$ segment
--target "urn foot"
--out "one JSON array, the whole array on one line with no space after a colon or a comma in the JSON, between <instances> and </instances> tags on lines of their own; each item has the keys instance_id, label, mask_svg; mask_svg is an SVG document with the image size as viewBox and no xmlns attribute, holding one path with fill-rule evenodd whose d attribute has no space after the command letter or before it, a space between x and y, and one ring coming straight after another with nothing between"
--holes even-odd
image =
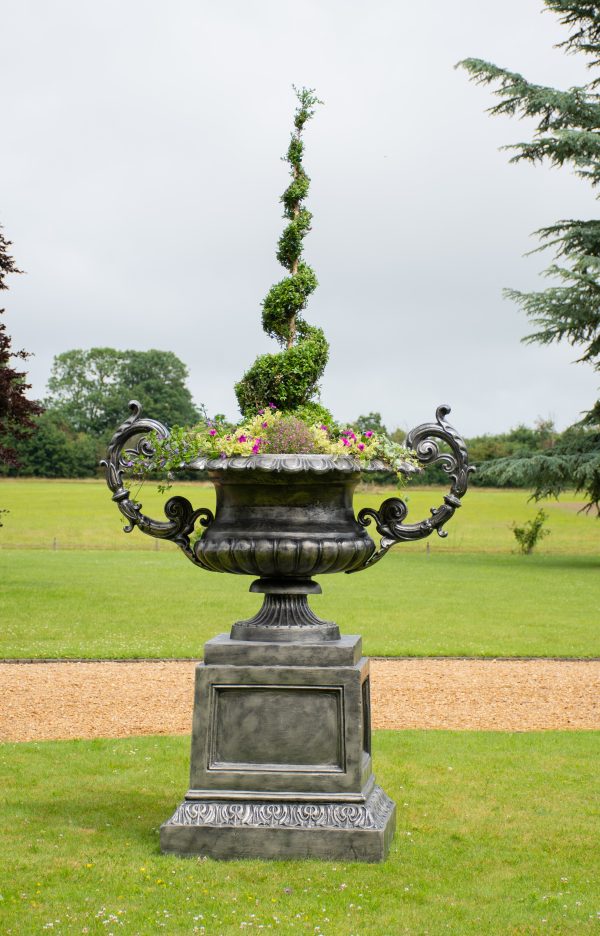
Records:
<instances>
[{"instance_id":1,"label":"urn foot","mask_svg":"<svg viewBox=\"0 0 600 936\"><path fill-rule=\"evenodd\" d=\"M337 641L341 638L339 628L336 623L318 618L308 604L308 595L321 593L321 585L311 580L273 580L264 578L251 583L250 591L264 594L265 598L262 606L253 618L237 622L231 627L231 640L246 641L317 643L323 641Z\"/></svg>"}]
</instances>

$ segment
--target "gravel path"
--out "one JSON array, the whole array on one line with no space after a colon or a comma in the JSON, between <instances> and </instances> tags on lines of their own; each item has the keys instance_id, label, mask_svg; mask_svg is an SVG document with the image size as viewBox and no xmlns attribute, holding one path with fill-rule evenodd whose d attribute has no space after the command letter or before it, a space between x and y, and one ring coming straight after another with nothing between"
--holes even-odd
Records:
<instances>
[{"instance_id":1,"label":"gravel path","mask_svg":"<svg viewBox=\"0 0 600 936\"><path fill-rule=\"evenodd\" d=\"M562 729L600 729L600 661L524 660L410 659L388 660L371 660L373 728L402 729L461 729L515 731ZM153 662L119 662L0 664L0 742L189 733L191 724L194 662L157 661Z\"/></svg>"}]
</instances>

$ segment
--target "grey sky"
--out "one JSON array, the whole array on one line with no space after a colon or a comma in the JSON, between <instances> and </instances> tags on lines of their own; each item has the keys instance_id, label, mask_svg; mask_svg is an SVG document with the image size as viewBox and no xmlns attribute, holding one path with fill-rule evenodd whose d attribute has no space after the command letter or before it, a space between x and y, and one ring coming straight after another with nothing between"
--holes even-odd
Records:
<instances>
[{"instance_id":1,"label":"grey sky","mask_svg":"<svg viewBox=\"0 0 600 936\"><path fill-rule=\"evenodd\" d=\"M3 94L1 223L25 276L11 278L4 319L15 345L35 352L28 369L36 395L43 395L53 356L69 348L99 346L171 349L188 364L193 397L213 412L237 415L233 386L257 354L276 347L260 330L260 301L283 272L273 256L282 225L279 197L287 182L285 153L294 105L291 83L314 87L326 103L306 130L306 167L313 180L308 204L315 216L304 254L321 282L306 311L307 321L323 326L332 348L321 397L341 421L377 409L391 428L428 420L439 402L451 403L453 422L463 433L494 432L550 414L562 429L595 400L597 380L589 366L570 364L578 355L573 347L525 347L518 342L531 329L522 312L501 297L501 287L541 288L537 274L551 258L521 256L535 245L529 233L561 217L592 217L598 209L589 187L566 171L510 165L499 145L529 138L528 124L486 116L492 93L472 86L452 65L465 56L484 57L542 83L565 87L587 80L582 62L551 47L566 34L540 0L370 1L350 0L230 0L226 4L196 0L102 0L24 0L3 4L0 61Z\"/></svg>"}]
</instances>

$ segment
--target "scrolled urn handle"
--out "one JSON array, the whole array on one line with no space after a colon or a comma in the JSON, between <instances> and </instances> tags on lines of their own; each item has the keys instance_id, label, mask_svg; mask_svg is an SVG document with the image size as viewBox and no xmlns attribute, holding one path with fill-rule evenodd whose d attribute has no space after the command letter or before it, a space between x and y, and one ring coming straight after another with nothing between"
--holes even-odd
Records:
<instances>
[{"instance_id":1,"label":"scrolled urn handle","mask_svg":"<svg viewBox=\"0 0 600 936\"><path fill-rule=\"evenodd\" d=\"M448 536L443 527L461 505L461 499L467 490L469 473L475 469L468 465L468 453L463 439L445 418L450 412L450 407L442 403L436 410L436 422L424 423L411 430L406 439L406 446L415 452L419 462L424 467L438 462L453 481L450 490L443 498L443 504L430 510L431 516L417 523L410 524L404 523L408 512L407 504L399 498L389 498L382 503L379 509L365 508L360 511L357 518L360 524L366 528L373 520L381 537L379 549L374 552L364 565L354 571L359 571L373 565L381 559L394 544L405 541L413 541L427 537L436 531L440 537ZM441 452L437 439L450 446L451 453Z\"/></svg>"},{"instance_id":2,"label":"scrolled urn handle","mask_svg":"<svg viewBox=\"0 0 600 936\"><path fill-rule=\"evenodd\" d=\"M197 521L206 528L214 519L213 513L207 508L194 509L186 498L179 496L170 498L166 503L164 509L166 521L155 520L142 513L142 504L130 499L130 492L125 485L123 475L134 459L140 457L153 457L152 445L145 433L155 433L158 439L168 439L170 432L161 422L148 418L141 418L142 407L138 401L134 400L128 404L132 414L116 431L109 444L106 459L101 462L107 473L107 485L113 493L113 499L128 522L124 528L124 532L130 532L137 526L143 533L159 539L170 540L177 544L194 564L207 568L196 556L190 544L190 539ZM137 444L130 448L124 448L133 437L140 437Z\"/></svg>"}]
</instances>

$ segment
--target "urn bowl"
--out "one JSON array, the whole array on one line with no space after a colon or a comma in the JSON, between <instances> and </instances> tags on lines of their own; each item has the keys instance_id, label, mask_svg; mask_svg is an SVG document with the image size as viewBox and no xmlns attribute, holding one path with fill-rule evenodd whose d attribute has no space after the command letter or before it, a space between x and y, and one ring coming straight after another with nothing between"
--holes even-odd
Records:
<instances>
[{"instance_id":1,"label":"urn bowl","mask_svg":"<svg viewBox=\"0 0 600 936\"><path fill-rule=\"evenodd\" d=\"M351 571L362 566L375 551L375 543L354 517L353 494L365 467L352 458L343 456L282 454L272 455L235 456L223 459L197 459L190 467L206 468L216 491L216 517L193 547L199 563L211 570L271 579L308 579L314 575ZM385 466L373 461L366 470L380 470Z\"/></svg>"}]
</instances>

